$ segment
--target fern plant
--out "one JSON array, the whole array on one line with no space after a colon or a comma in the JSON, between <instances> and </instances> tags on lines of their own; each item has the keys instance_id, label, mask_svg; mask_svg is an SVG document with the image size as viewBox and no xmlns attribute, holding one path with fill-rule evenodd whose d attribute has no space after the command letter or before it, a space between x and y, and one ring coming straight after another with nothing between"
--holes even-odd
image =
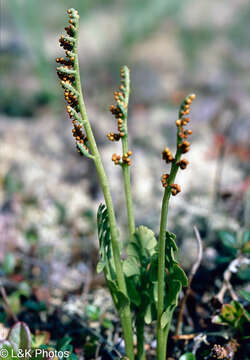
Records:
<instances>
[{"instance_id":1,"label":"fern plant","mask_svg":"<svg viewBox=\"0 0 250 360\"><path fill-rule=\"evenodd\" d=\"M166 231L167 224L168 206L171 196L177 195L181 190L179 185L174 182L179 169L185 169L189 162L181 155L189 151L190 144L187 140L192 131L183 129L191 121L188 117L190 106L195 97L194 93L186 97L180 107L177 123L177 149L174 157L167 146L162 153L162 158L167 164L171 164L170 174L162 174L162 183L164 190L158 239L152 230L144 226L135 227L133 203L131 192L130 171L132 151L128 147L128 139L127 118L130 88L130 71L125 65L121 69L121 83L118 91L114 92L115 105L111 105L110 110L117 122L117 132L110 132L106 135L110 141L121 141L122 154L112 154L112 161L122 169L127 210L129 241L126 249L122 249L122 243L119 237L115 214L108 181L99 152L87 114L82 92L78 59L78 45L79 13L74 9L68 9L69 25L65 28L66 34L61 36L59 41L65 52L66 56L55 59L59 65L57 71L64 92L64 96L67 104L66 108L73 125L72 133L75 139L78 152L94 162L100 181L104 197L105 204L100 205L97 214L98 235L100 246L97 272L104 272L108 288L120 318L125 344L126 357L131 360L135 358L142 360L146 358L144 347L144 326L156 320L157 328L157 360L165 360L168 334L174 310L177 306L179 294L183 286L187 286L187 277L175 258L178 250L175 241L175 235L170 232ZM135 335L137 339L137 350L134 349L134 339ZM125 261L121 259L121 251L126 253ZM135 334L132 332L135 326Z\"/></svg>"}]
</instances>

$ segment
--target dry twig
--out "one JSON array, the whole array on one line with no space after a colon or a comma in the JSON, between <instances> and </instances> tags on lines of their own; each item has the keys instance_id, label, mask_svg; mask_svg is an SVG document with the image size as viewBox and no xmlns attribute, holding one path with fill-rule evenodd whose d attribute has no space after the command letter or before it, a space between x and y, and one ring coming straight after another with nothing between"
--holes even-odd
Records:
<instances>
[{"instance_id":1,"label":"dry twig","mask_svg":"<svg viewBox=\"0 0 250 360\"><path fill-rule=\"evenodd\" d=\"M0 290L6 310L12 318L15 321L13 322L18 322L18 320L9 302L5 289L1 284L0 286Z\"/></svg>"},{"instance_id":2,"label":"dry twig","mask_svg":"<svg viewBox=\"0 0 250 360\"><path fill-rule=\"evenodd\" d=\"M237 301L238 297L234 291L230 281L231 278L233 273L237 273L239 267L243 265L244 264L249 265L250 263L250 259L246 258L241 255L235 259L231 261L229 265L225 271L223 275L223 281L221 289L215 297L222 305L226 291L230 291L229 292L233 300Z\"/></svg>"},{"instance_id":3,"label":"dry twig","mask_svg":"<svg viewBox=\"0 0 250 360\"><path fill-rule=\"evenodd\" d=\"M181 334L177 335L173 335L175 336L171 337L175 340L186 340L186 341L194 339L197 334Z\"/></svg>"}]
</instances>

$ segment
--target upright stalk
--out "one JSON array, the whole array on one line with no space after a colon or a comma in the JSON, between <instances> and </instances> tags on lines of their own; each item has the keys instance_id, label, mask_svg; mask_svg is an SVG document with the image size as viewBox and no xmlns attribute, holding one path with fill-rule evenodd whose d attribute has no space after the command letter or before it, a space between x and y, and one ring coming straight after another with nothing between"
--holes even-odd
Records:
<instances>
[{"instance_id":1,"label":"upright stalk","mask_svg":"<svg viewBox=\"0 0 250 360\"><path fill-rule=\"evenodd\" d=\"M135 224L134 217L133 204L131 192L130 177L130 170L128 165L127 164L123 164L122 167L123 176L124 180L124 184L126 201L127 213L128 218L129 236L131 238L135 230ZM123 147L123 152L128 152L124 149L126 149L126 147Z\"/></svg>"},{"instance_id":2,"label":"upright stalk","mask_svg":"<svg viewBox=\"0 0 250 360\"><path fill-rule=\"evenodd\" d=\"M133 205L131 190L130 171L129 165L127 163L123 163L122 165L122 169L124 181L125 194L128 219L129 234L131 238L135 230L134 212ZM128 154L128 141L127 120L127 116L129 99L130 91L130 80L129 71L127 68L127 76L125 76L125 86L127 90L125 94L126 113L125 116L123 123L124 135L122 138L122 145L123 157L127 152Z\"/></svg>"},{"instance_id":3,"label":"upright stalk","mask_svg":"<svg viewBox=\"0 0 250 360\"><path fill-rule=\"evenodd\" d=\"M161 216L160 225L159 244L158 253L158 297L157 320L157 359L160 360L166 359L166 345L164 331L161 326L161 317L164 311L164 295L166 290L165 287L165 260L166 238L166 230L168 211L168 206L171 192L165 189L162 204Z\"/></svg>"},{"instance_id":4,"label":"upright stalk","mask_svg":"<svg viewBox=\"0 0 250 360\"><path fill-rule=\"evenodd\" d=\"M160 225L158 255L158 295L157 318L157 360L166 360L166 355L167 339L171 320L169 320L169 323L164 330L161 325L161 317L164 311L164 301L166 289L165 286L165 274L166 268L165 264L166 242L166 232L169 202L171 194L171 184L173 184L179 167L177 163L180 159L181 155L181 151L178 146L181 142L181 139L179 138L179 134L177 134L177 149L174 161L172 162L170 174L167 180L168 185L165 189L163 198L162 203Z\"/></svg>"},{"instance_id":5,"label":"upright stalk","mask_svg":"<svg viewBox=\"0 0 250 360\"><path fill-rule=\"evenodd\" d=\"M189 115L190 109L190 105L195 98L195 94L191 94L186 97L182 103L179 110L179 118L176 122L177 130L177 149L174 159L171 152L167 147L163 152L163 158L167 163L171 163L171 167L170 174L164 174L162 177L162 183L165 188L162 204L160 226L158 249L158 293L157 316L157 360L166 360L167 342L168 335L174 309L174 307L169 311L167 324L164 327L161 322L163 314L165 310L164 307L166 298L165 294L167 290L166 285L166 232L169 202L171 194L174 195L181 191L179 185L174 183L178 169L185 169L188 163L189 162L185 159L180 160L182 153L186 153L189 151L190 143L183 139L187 139L193 132L190 130L185 130L184 127L189 123L190 119L184 116ZM182 285L186 283L183 277ZM165 325L165 321L163 318L163 322ZM178 299L178 292L177 294L176 293Z\"/></svg>"},{"instance_id":6,"label":"upright stalk","mask_svg":"<svg viewBox=\"0 0 250 360\"><path fill-rule=\"evenodd\" d=\"M74 51L76 55L74 63L74 69L76 73L75 79L76 89L80 95L78 99L80 111L83 121L83 125L88 139L89 147L94 158L94 161L101 184L107 209L110 226L111 238L116 273L118 286L123 293L127 296L127 290L124 276L122 268L122 264L120 256L120 251L115 214L107 178L101 159L87 114L82 92L80 76L77 47L78 41L78 32L77 30L76 40L74 46ZM128 304L123 307L120 312L121 322L125 342L126 354L130 360L134 360L133 341L133 337L130 305Z\"/></svg>"}]
</instances>

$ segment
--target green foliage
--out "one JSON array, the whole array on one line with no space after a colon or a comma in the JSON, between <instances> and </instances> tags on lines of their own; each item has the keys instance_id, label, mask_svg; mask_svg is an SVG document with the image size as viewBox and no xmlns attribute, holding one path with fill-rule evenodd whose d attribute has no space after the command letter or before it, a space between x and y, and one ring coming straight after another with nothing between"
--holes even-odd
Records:
<instances>
[{"instance_id":1,"label":"green foliage","mask_svg":"<svg viewBox=\"0 0 250 360\"><path fill-rule=\"evenodd\" d=\"M20 295L18 291L14 291L8 298L10 306L11 306L12 311L16 314L20 313L21 307Z\"/></svg>"},{"instance_id":2,"label":"green foliage","mask_svg":"<svg viewBox=\"0 0 250 360\"><path fill-rule=\"evenodd\" d=\"M56 348L57 350L61 350L68 346L71 343L72 339L71 337L65 337L61 339L57 342Z\"/></svg>"},{"instance_id":3,"label":"green foliage","mask_svg":"<svg viewBox=\"0 0 250 360\"><path fill-rule=\"evenodd\" d=\"M223 246L223 255L219 255L217 258L217 263L229 263L233 260L238 256L248 257L250 252L250 231L248 230L239 231L238 233L231 232L224 230L218 232L218 236ZM242 265L240 269L237 270L236 276L240 279L244 281L250 281L250 270L248 265Z\"/></svg>"},{"instance_id":4,"label":"green foliage","mask_svg":"<svg viewBox=\"0 0 250 360\"><path fill-rule=\"evenodd\" d=\"M249 254L250 252L250 232L249 230L245 230L241 232L237 233L235 233L228 231L224 230L218 232L218 236L225 250L226 256L221 257L217 260L220 262L228 262L232 259L236 257L236 255L240 253L243 254Z\"/></svg>"},{"instance_id":5,"label":"green foliage","mask_svg":"<svg viewBox=\"0 0 250 360\"><path fill-rule=\"evenodd\" d=\"M104 204L100 204L97 214L97 218L98 234L100 246L99 253L99 261L97 265L97 272L99 273L102 271L104 271L108 287L112 295L114 303L119 312L121 311L125 306L129 304L129 300L127 296L123 291L119 289L117 282L116 275L114 269L114 260L112 252L111 243L110 227L107 209Z\"/></svg>"},{"instance_id":6,"label":"green foliage","mask_svg":"<svg viewBox=\"0 0 250 360\"><path fill-rule=\"evenodd\" d=\"M62 353L68 352L69 356L64 356L62 357L58 356L58 359L61 360L67 360L65 359L72 360L77 360L78 358L75 353L74 355L73 349L73 347L71 344L72 338L67 336L57 341L55 346L50 344L48 345L41 345L40 348L43 349L50 351L51 350L56 350L58 353L59 355L59 352L64 352ZM42 358L41 356L41 360L46 360ZM36 359L31 359L34 360Z\"/></svg>"},{"instance_id":7,"label":"green foliage","mask_svg":"<svg viewBox=\"0 0 250 360\"><path fill-rule=\"evenodd\" d=\"M18 289L14 291L8 296L8 300L12 309L15 314L17 314L20 312L21 308L21 301L20 297L23 296L29 296L31 291L29 286L26 282L22 282L18 285Z\"/></svg>"},{"instance_id":8,"label":"green foliage","mask_svg":"<svg viewBox=\"0 0 250 360\"><path fill-rule=\"evenodd\" d=\"M118 311L119 312L120 312L128 305L130 304L129 299L125 293L121 290L119 288L116 281L111 279L109 274L107 274L106 277L107 284L112 295L114 302L115 305Z\"/></svg>"},{"instance_id":9,"label":"green foliage","mask_svg":"<svg viewBox=\"0 0 250 360\"><path fill-rule=\"evenodd\" d=\"M97 220L98 234L100 247L99 252L99 261L97 265L97 273L99 273L103 271L105 267L105 266L111 258L112 256L111 244L110 229L107 210L106 206L104 204L100 204L97 214Z\"/></svg>"},{"instance_id":10,"label":"green foliage","mask_svg":"<svg viewBox=\"0 0 250 360\"><path fill-rule=\"evenodd\" d=\"M220 315L214 317L213 322L218 324L230 326L232 328L237 331L241 331L242 332L244 328L244 324L250 322L250 315L240 302L236 301L231 301L231 303L229 304L225 304L222 306Z\"/></svg>"},{"instance_id":11,"label":"green foliage","mask_svg":"<svg viewBox=\"0 0 250 360\"><path fill-rule=\"evenodd\" d=\"M196 359L195 355L190 352L188 352L182 355L181 356L179 359L180 360L196 360Z\"/></svg>"},{"instance_id":12,"label":"green foliage","mask_svg":"<svg viewBox=\"0 0 250 360\"><path fill-rule=\"evenodd\" d=\"M235 234L231 232L227 231L219 231L218 236L219 234L219 238L222 242L224 246L230 249L230 248L237 249L237 238Z\"/></svg>"},{"instance_id":13,"label":"green foliage","mask_svg":"<svg viewBox=\"0 0 250 360\"><path fill-rule=\"evenodd\" d=\"M240 293L240 294L244 299L250 303L250 292L245 290L241 290Z\"/></svg>"},{"instance_id":14,"label":"green foliage","mask_svg":"<svg viewBox=\"0 0 250 360\"><path fill-rule=\"evenodd\" d=\"M39 238L37 229L35 229L37 228L33 226L31 227L30 228L26 230L25 235L25 236L27 240L30 245L34 245L38 243Z\"/></svg>"},{"instance_id":15,"label":"green foliage","mask_svg":"<svg viewBox=\"0 0 250 360\"><path fill-rule=\"evenodd\" d=\"M242 243L241 249L242 253L249 254L250 252L250 230L247 230L243 232L241 239L241 245Z\"/></svg>"},{"instance_id":16,"label":"green foliage","mask_svg":"<svg viewBox=\"0 0 250 360\"><path fill-rule=\"evenodd\" d=\"M88 318L92 321L98 321L100 318L101 313L100 308L94 305L90 304L87 304L85 308L85 312Z\"/></svg>"},{"instance_id":17,"label":"green foliage","mask_svg":"<svg viewBox=\"0 0 250 360\"><path fill-rule=\"evenodd\" d=\"M50 335L51 334L45 331L40 331L33 335L32 333L32 348L39 348L43 345L46 345L48 343Z\"/></svg>"},{"instance_id":18,"label":"green foliage","mask_svg":"<svg viewBox=\"0 0 250 360\"><path fill-rule=\"evenodd\" d=\"M127 258L123 263L123 269L126 277L128 293L133 309L138 316L143 316L146 324L150 324L156 317L157 289L157 272L158 256L157 243L154 232L145 226L141 226L136 229L133 237L127 247ZM161 322L162 329L171 321L173 311L178 303L178 297L181 290L182 286L187 286L188 280L184 272L178 264L177 260L175 259L178 249L175 242L175 235L166 231L166 266L167 274L165 279L167 288L165 299L165 310L162 315Z\"/></svg>"},{"instance_id":19,"label":"green foliage","mask_svg":"<svg viewBox=\"0 0 250 360\"><path fill-rule=\"evenodd\" d=\"M19 349L23 350L27 350L31 348L31 344L32 342L30 330L26 324L22 322L17 322L11 329L8 338L8 340L10 343L15 352L18 352Z\"/></svg>"},{"instance_id":20,"label":"green foliage","mask_svg":"<svg viewBox=\"0 0 250 360\"><path fill-rule=\"evenodd\" d=\"M165 309L161 317L161 327L164 329L170 323L174 309L178 304L178 300L179 294L183 286L188 286L188 280L186 275L179 265L175 257L178 252L178 248L175 242L175 234L166 231L166 268L168 273L166 276L166 282L167 290L165 298Z\"/></svg>"},{"instance_id":21,"label":"green foliage","mask_svg":"<svg viewBox=\"0 0 250 360\"><path fill-rule=\"evenodd\" d=\"M154 232L150 229L144 226L136 228L135 232L127 247L127 258L123 263L123 268L126 278L128 293L132 307L136 314L145 318L145 321L148 325L153 320L153 316L156 312L155 304L156 298L156 293L154 290L156 285L157 273L157 268L156 264L157 258L157 241Z\"/></svg>"},{"instance_id":22,"label":"green foliage","mask_svg":"<svg viewBox=\"0 0 250 360\"><path fill-rule=\"evenodd\" d=\"M9 253L6 253L4 259L2 266L3 266L3 269L6 274L10 274L13 273L16 266L16 258L13 254Z\"/></svg>"},{"instance_id":23,"label":"green foliage","mask_svg":"<svg viewBox=\"0 0 250 360\"><path fill-rule=\"evenodd\" d=\"M131 263L131 260L133 260L132 263L134 263L134 272L138 274L140 271L140 267L144 267L148 265L152 256L156 253L157 240L156 240L154 232L150 229L144 226L141 226L136 229L132 239L129 243L127 247L127 254L128 258L124 262L124 267L127 267L127 262ZM128 277L130 275L125 272Z\"/></svg>"},{"instance_id":24,"label":"green foliage","mask_svg":"<svg viewBox=\"0 0 250 360\"><path fill-rule=\"evenodd\" d=\"M37 312L41 312L46 310L47 308L46 304L45 302L41 302L35 301L28 299L30 300L28 300L24 303L24 307L25 307L30 310L36 311Z\"/></svg>"},{"instance_id":25,"label":"green foliage","mask_svg":"<svg viewBox=\"0 0 250 360\"><path fill-rule=\"evenodd\" d=\"M250 269L248 265L248 268L243 268L239 270L238 269L237 276L238 278L244 281L250 281Z\"/></svg>"},{"instance_id":26,"label":"green foliage","mask_svg":"<svg viewBox=\"0 0 250 360\"><path fill-rule=\"evenodd\" d=\"M47 360L46 351L43 355L35 352L36 349L52 350L56 350L59 356L59 351L63 353L68 352L69 356L62 357L58 357L59 360L77 360L77 356L73 352L73 346L70 344L72 340L70 337L65 337L59 340L56 345L47 344L49 339L49 333L45 332L41 332L37 335L31 334L29 327L23 322L16 322L12 327L8 335L7 339L0 341L0 351L7 350L6 355L0 358L11 360L14 358L19 358L35 360ZM27 356L25 357L25 352L27 352ZM1 352L1 355L5 354Z\"/></svg>"}]
</instances>

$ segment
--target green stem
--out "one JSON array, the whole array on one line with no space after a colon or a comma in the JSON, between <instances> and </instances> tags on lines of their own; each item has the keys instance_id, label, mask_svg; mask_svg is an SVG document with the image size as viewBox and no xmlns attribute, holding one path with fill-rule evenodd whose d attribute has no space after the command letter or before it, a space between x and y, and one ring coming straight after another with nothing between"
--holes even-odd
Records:
<instances>
[{"instance_id":1,"label":"green stem","mask_svg":"<svg viewBox=\"0 0 250 360\"><path fill-rule=\"evenodd\" d=\"M85 104L83 98L81 84L77 51L78 35L77 35L74 47L75 56L74 69L76 72L75 81L76 89L79 93L79 97L78 100L84 128L87 136L90 150L94 158L96 168L101 184L107 209L110 226L112 247L116 272L118 287L127 296L127 291L124 274L122 268L122 264L120 256L120 249L115 214L107 177L102 163L101 159L87 114ZM128 304L123 307L120 312L120 316L124 339L125 341L126 355L130 360L134 360L133 341L133 337L130 305Z\"/></svg>"},{"instance_id":2,"label":"green stem","mask_svg":"<svg viewBox=\"0 0 250 360\"><path fill-rule=\"evenodd\" d=\"M166 327L163 332L163 339L164 349L163 347L164 352L162 356L162 360L163 359L165 360L167 357L167 346L168 338L170 327L172 320L173 313L175 308L171 311L169 318L169 321L167 325L166 326Z\"/></svg>"},{"instance_id":3,"label":"green stem","mask_svg":"<svg viewBox=\"0 0 250 360\"><path fill-rule=\"evenodd\" d=\"M128 221L129 232L130 240L135 230L135 226L134 213L132 196L131 192L130 169L128 165L129 164L122 164L122 171L123 175L125 192ZM126 82L125 86L127 90L125 96L125 102L127 106L126 116L125 117L123 121L124 131L125 135L122 138L122 147L123 155L127 153L129 149L128 148L128 142L127 119L127 115L129 99L130 91L130 82L129 69L126 67L124 67L127 73L127 75L125 78L125 82Z\"/></svg>"},{"instance_id":4,"label":"green stem","mask_svg":"<svg viewBox=\"0 0 250 360\"><path fill-rule=\"evenodd\" d=\"M144 347L144 317L139 315L139 316L137 315L135 323L136 328L137 342L137 359L140 360L145 360L146 358Z\"/></svg>"},{"instance_id":5,"label":"green stem","mask_svg":"<svg viewBox=\"0 0 250 360\"><path fill-rule=\"evenodd\" d=\"M166 188L164 194L162 205L160 227L159 241L158 258L158 298L157 321L157 360L166 360L166 340L164 334L164 330L161 326L161 317L164 311L164 305L165 283L165 262L166 234L166 230L168 210L168 206L171 193L168 188Z\"/></svg>"},{"instance_id":6,"label":"green stem","mask_svg":"<svg viewBox=\"0 0 250 360\"><path fill-rule=\"evenodd\" d=\"M177 151L173 162L171 168L170 174L167 180L168 185L165 189L162 204L160 226L158 256L158 294L157 317L157 360L166 360L166 352L168 333L168 328L170 325L171 320L167 326L167 330L161 327L161 317L164 311L165 285L165 260L166 238L166 232L169 202L171 194L171 184L173 184L179 167L177 163L180 159L181 155L181 151L179 150L178 146L181 141L177 133Z\"/></svg>"},{"instance_id":7,"label":"green stem","mask_svg":"<svg viewBox=\"0 0 250 360\"><path fill-rule=\"evenodd\" d=\"M130 174L130 170L128 165L123 163L122 168L124 183L125 195L126 199L126 203L128 219L129 234L130 238L131 238L135 231L135 223L134 216L133 203L131 191ZM127 152L126 148L128 147L123 146L123 154Z\"/></svg>"}]
</instances>

